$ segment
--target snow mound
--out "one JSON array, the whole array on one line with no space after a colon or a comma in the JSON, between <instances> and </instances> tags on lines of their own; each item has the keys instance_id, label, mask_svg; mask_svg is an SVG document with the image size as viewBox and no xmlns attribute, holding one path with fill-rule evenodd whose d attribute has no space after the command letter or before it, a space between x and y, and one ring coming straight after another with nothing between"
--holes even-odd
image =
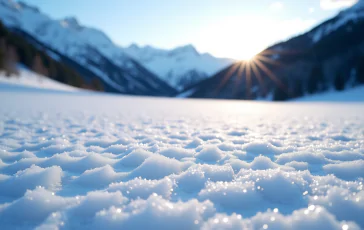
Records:
<instances>
[{"instance_id":1,"label":"snow mound","mask_svg":"<svg viewBox=\"0 0 364 230\"><path fill-rule=\"evenodd\" d=\"M155 154L146 160L138 167L131 172L130 177L132 178L137 177L141 177L147 179L160 179L171 174L176 174L181 172L183 168L183 163L177 160L168 158L161 155L159 155Z\"/></svg>"},{"instance_id":2,"label":"snow mound","mask_svg":"<svg viewBox=\"0 0 364 230\"><path fill-rule=\"evenodd\" d=\"M110 184L107 190L110 191L120 191L126 196L131 199L141 198L142 199L146 199L153 194L157 194L161 196L165 199L169 199L172 193L174 184L172 180L168 178L165 178L161 180L148 180L140 178L136 178L126 182L114 183Z\"/></svg>"},{"instance_id":3,"label":"snow mound","mask_svg":"<svg viewBox=\"0 0 364 230\"><path fill-rule=\"evenodd\" d=\"M247 152L252 154L261 155L269 155L280 154L286 152L287 150L275 146L270 143L262 142L252 142L254 143L249 143L243 146L243 149Z\"/></svg>"},{"instance_id":4,"label":"snow mound","mask_svg":"<svg viewBox=\"0 0 364 230\"><path fill-rule=\"evenodd\" d=\"M180 202L174 203L167 201L160 197L154 195L146 200L137 200L133 201L127 206L121 210L115 207L112 207L108 210L97 213L93 227L97 229L105 227L109 229L118 229L123 228L128 229L132 228L139 229L180 229L182 230L187 229L198 229L203 220L209 217L214 211L212 203L207 201L201 203L196 200L191 200L185 203Z\"/></svg>"},{"instance_id":5,"label":"snow mound","mask_svg":"<svg viewBox=\"0 0 364 230\"><path fill-rule=\"evenodd\" d=\"M187 149L179 148L170 148L163 150L158 153L169 158L174 158L179 160L183 158L189 157L193 157L194 153L194 152L186 150Z\"/></svg>"},{"instance_id":6,"label":"snow mound","mask_svg":"<svg viewBox=\"0 0 364 230\"><path fill-rule=\"evenodd\" d=\"M203 161L208 162L214 163L220 160L224 155L223 153L218 147L214 146L205 146L200 152L196 154L196 158L197 158Z\"/></svg>"},{"instance_id":7,"label":"snow mound","mask_svg":"<svg viewBox=\"0 0 364 230\"><path fill-rule=\"evenodd\" d=\"M0 182L0 187L5 189L1 189L0 195L6 196L19 197L23 196L27 189L34 189L38 186L42 186L50 190L55 191L61 186L61 180L63 172L61 168L57 166L47 168L43 168L33 165L23 171L19 171L14 175L10 177L4 178Z\"/></svg>"},{"instance_id":8,"label":"snow mound","mask_svg":"<svg viewBox=\"0 0 364 230\"><path fill-rule=\"evenodd\" d=\"M336 175L339 179L340 178L348 180L353 180L364 177L364 160L355 160L357 161L343 162L335 164L328 164L324 166L323 167L324 171L328 173L332 173Z\"/></svg>"},{"instance_id":9,"label":"snow mound","mask_svg":"<svg viewBox=\"0 0 364 230\"><path fill-rule=\"evenodd\" d=\"M153 155L152 153L142 149L138 149L134 150L130 153L122 158L116 163L115 167L121 166L128 167L137 167L143 163L146 159Z\"/></svg>"},{"instance_id":10,"label":"snow mound","mask_svg":"<svg viewBox=\"0 0 364 230\"><path fill-rule=\"evenodd\" d=\"M53 192L48 191L42 187L37 187L34 191L28 190L24 195L24 196L0 209L0 225L5 229L10 229L16 226L28 228L31 226L33 227L41 223L52 213L60 210L69 206L77 203L76 198L66 198L58 196L55 196Z\"/></svg>"},{"instance_id":11,"label":"snow mound","mask_svg":"<svg viewBox=\"0 0 364 230\"><path fill-rule=\"evenodd\" d=\"M306 209L302 209L294 212L292 215L284 216L278 213L272 211L264 213L260 213L250 219L242 219L242 216L234 214L230 216L220 214L211 218L203 225L202 229L206 230L209 229L232 229L230 230L246 229L303 229L360 229L354 222L337 221L333 215L323 208L319 206L311 206Z\"/></svg>"},{"instance_id":12,"label":"snow mound","mask_svg":"<svg viewBox=\"0 0 364 230\"><path fill-rule=\"evenodd\" d=\"M112 182L116 181L122 178L124 174L116 173L114 170L110 165L106 165L106 166L89 170L87 170L81 174L81 175L74 179L73 183L74 183L82 187L102 188L106 186Z\"/></svg>"}]
</instances>

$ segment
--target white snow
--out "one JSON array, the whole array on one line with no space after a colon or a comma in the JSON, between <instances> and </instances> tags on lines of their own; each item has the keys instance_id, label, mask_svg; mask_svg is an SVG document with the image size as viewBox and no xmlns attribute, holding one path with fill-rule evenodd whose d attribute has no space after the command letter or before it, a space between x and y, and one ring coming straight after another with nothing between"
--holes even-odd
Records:
<instances>
[{"instance_id":1,"label":"white snow","mask_svg":"<svg viewBox=\"0 0 364 230\"><path fill-rule=\"evenodd\" d=\"M318 94L311 95L307 95L301 98L295 99L292 100L295 101L315 101L320 102L318 101L329 102L364 102L364 86L358 86L353 88L344 90L345 91L331 91Z\"/></svg>"},{"instance_id":2,"label":"white snow","mask_svg":"<svg viewBox=\"0 0 364 230\"><path fill-rule=\"evenodd\" d=\"M188 100L122 96L92 93L68 92L0 88L0 137L0 229L177 229L363 229L364 196L363 187L364 149L364 103L291 102L287 103L201 100Z\"/></svg>"},{"instance_id":3,"label":"white snow","mask_svg":"<svg viewBox=\"0 0 364 230\"><path fill-rule=\"evenodd\" d=\"M364 2L363 0L359 0L355 5L347 9L340 12L333 22L328 23L324 26L322 26L312 32L311 35L313 43L317 43L319 41L325 36L331 33L346 24L347 22L352 21L354 22L364 17ZM350 30L350 27L346 28Z\"/></svg>"},{"instance_id":4,"label":"white snow","mask_svg":"<svg viewBox=\"0 0 364 230\"><path fill-rule=\"evenodd\" d=\"M181 87L181 79L187 78L190 72L194 71L200 75L199 80L202 80L209 76L211 76L234 62L234 59L220 58L213 57L209 54L200 54L192 45L188 45L176 48L172 50L157 49L150 46L140 47L134 44L124 49L127 54L144 65L150 70L174 87Z\"/></svg>"},{"instance_id":5,"label":"white snow","mask_svg":"<svg viewBox=\"0 0 364 230\"><path fill-rule=\"evenodd\" d=\"M12 75L8 78L3 71L0 71L0 87L3 91L5 89L9 90L22 88L35 89L33 88L40 89L44 89L62 91L80 91L81 89L64 84L51 79L45 76L34 73L34 72L21 67L18 75Z\"/></svg>"}]
</instances>

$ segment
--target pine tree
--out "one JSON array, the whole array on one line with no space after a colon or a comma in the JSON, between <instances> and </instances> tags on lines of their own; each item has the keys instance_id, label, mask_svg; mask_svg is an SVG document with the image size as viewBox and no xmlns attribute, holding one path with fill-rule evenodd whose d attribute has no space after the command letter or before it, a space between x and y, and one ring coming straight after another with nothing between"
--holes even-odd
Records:
<instances>
[{"instance_id":1,"label":"pine tree","mask_svg":"<svg viewBox=\"0 0 364 230\"><path fill-rule=\"evenodd\" d=\"M7 46L6 49L5 59L4 66L6 76L17 75L18 75L17 65L18 61L18 56L16 50L13 46Z\"/></svg>"},{"instance_id":2,"label":"pine tree","mask_svg":"<svg viewBox=\"0 0 364 230\"><path fill-rule=\"evenodd\" d=\"M312 70L307 83L307 89L308 93L312 94L317 92L320 90L322 90L322 87L324 82L324 78L322 69L320 65L315 65Z\"/></svg>"},{"instance_id":3,"label":"pine tree","mask_svg":"<svg viewBox=\"0 0 364 230\"><path fill-rule=\"evenodd\" d=\"M93 78L91 82L92 89L98 91L104 91L104 88L102 83L99 79L95 78Z\"/></svg>"},{"instance_id":4,"label":"pine tree","mask_svg":"<svg viewBox=\"0 0 364 230\"><path fill-rule=\"evenodd\" d=\"M3 70L5 67L5 62L6 48L6 44L4 38L0 38L0 70Z\"/></svg>"},{"instance_id":5,"label":"pine tree","mask_svg":"<svg viewBox=\"0 0 364 230\"><path fill-rule=\"evenodd\" d=\"M48 72L43 63L41 56L38 54L37 54L34 59L32 68L34 72L38 73L40 75L40 79L38 80L42 81L42 76L47 76L48 74Z\"/></svg>"},{"instance_id":6,"label":"pine tree","mask_svg":"<svg viewBox=\"0 0 364 230\"><path fill-rule=\"evenodd\" d=\"M6 37L8 33L7 29L6 28L0 20L0 37Z\"/></svg>"},{"instance_id":7,"label":"pine tree","mask_svg":"<svg viewBox=\"0 0 364 230\"><path fill-rule=\"evenodd\" d=\"M274 91L273 96L273 100L276 101L284 101L289 99L290 97L286 91L280 87L277 86Z\"/></svg>"},{"instance_id":8,"label":"pine tree","mask_svg":"<svg viewBox=\"0 0 364 230\"><path fill-rule=\"evenodd\" d=\"M57 77L57 73L56 62L52 60L50 60L48 71L49 73L48 72L48 77L54 79Z\"/></svg>"},{"instance_id":9,"label":"pine tree","mask_svg":"<svg viewBox=\"0 0 364 230\"><path fill-rule=\"evenodd\" d=\"M360 84L364 84L364 56L362 56L359 60L358 65L356 69L356 81Z\"/></svg>"},{"instance_id":10,"label":"pine tree","mask_svg":"<svg viewBox=\"0 0 364 230\"><path fill-rule=\"evenodd\" d=\"M19 56L19 61L26 66L30 68L32 67L34 54L32 51L31 46L25 43L20 46L17 47L17 52Z\"/></svg>"},{"instance_id":11,"label":"pine tree","mask_svg":"<svg viewBox=\"0 0 364 230\"><path fill-rule=\"evenodd\" d=\"M339 72L338 72L334 80L334 86L336 90L341 91L345 89L345 86L346 82L343 74Z\"/></svg>"},{"instance_id":12,"label":"pine tree","mask_svg":"<svg viewBox=\"0 0 364 230\"><path fill-rule=\"evenodd\" d=\"M296 80L294 84L294 93L293 91L294 97L300 97L304 96L304 92L303 85L301 80Z\"/></svg>"}]
</instances>

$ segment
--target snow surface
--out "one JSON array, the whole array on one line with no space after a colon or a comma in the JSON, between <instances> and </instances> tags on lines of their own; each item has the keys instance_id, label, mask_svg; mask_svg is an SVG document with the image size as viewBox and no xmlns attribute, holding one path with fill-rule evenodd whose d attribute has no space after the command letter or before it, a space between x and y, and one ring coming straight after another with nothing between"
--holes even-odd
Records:
<instances>
[{"instance_id":1,"label":"snow surface","mask_svg":"<svg viewBox=\"0 0 364 230\"><path fill-rule=\"evenodd\" d=\"M0 88L0 170L0 229L243 229L364 229L364 198L363 183L364 169L364 103L283 103L164 99L121 96L91 93L49 93L45 91L6 91Z\"/></svg>"},{"instance_id":2,"label":"snow surface","mask_svg":"<svg viewBox=\"0 0 364 230\"><path fill-rule=\"evenodd\" d=\"M316 101L337 102L364 102L364 86L359 86L349 89L344 90L346 91L337 91L331 90L331 91L318 94L310 95L305 96L297 99L292 99L295 101Z\"/></svg>"},{"instance_id":3,"label":"snow surface","mask_svg":"<svg viewBox=\"0 0 364 230\"><path fill-rule=\"evenodd\" d=\"M34 73L34 72L21 67L18 75L13 75L9 77L5 76L4 72L0 71L0 86L1 90L23 89L44 89L62 91L81 91L81 89L64 84L53 80L45 76Z\"/></svg>"}]
</instances>

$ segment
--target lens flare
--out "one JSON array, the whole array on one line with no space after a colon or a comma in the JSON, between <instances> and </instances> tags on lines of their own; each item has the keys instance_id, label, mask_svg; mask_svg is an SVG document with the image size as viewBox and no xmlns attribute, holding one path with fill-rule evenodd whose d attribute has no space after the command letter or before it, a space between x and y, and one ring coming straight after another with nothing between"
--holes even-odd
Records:
<instances>
[{"instance_id":1,"label":"lens flare","mask_svg":"<svg viewBox=\"0 0 364 230\"><path fill-rule=\"evenodd\" d=\"M268 92L266 82L267 78L272 81L275 85L284 91L288 94L292 94L291 93L287 86L276 76L274 72L271 68L274 67L281 67L283 64L278 61L280 56L289 52L278 51L271 49L267 49L257 54L236 63L229 69L223 77L221 81L216 89L215 94L217 95L232 77L234 76L238 77L234 83L234 87L233 94L235 98L240 96L243 84L245 83L245 99L251 99L252 91L253 78L255 77L260 87L260 95L264 97L267 96Z\"/></svg>"}]
</instances>

